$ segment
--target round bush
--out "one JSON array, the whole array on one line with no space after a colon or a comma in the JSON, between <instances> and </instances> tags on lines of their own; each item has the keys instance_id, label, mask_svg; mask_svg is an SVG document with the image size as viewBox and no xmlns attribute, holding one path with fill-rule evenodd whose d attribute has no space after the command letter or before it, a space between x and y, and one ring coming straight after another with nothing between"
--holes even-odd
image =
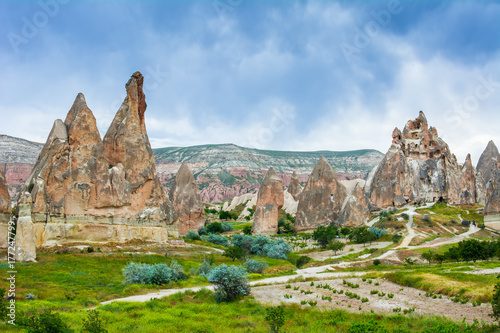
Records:
<instances>
[{"instance_id":1,"label":"round bush","mask_svg":"<svg viewBox=\"0 0 500 333\"><path fill-rule=\"evenodd\" d=\"M205 227L207 233L211 234L209 233L215 234L215 233L219 234L224 232L223 227L222 229L222 224L218 222L214 222L209 224Z\"/></svg>"},{"instance_id":2,"label":"round bush","mask_svg":"<svg viewBox=\"0 0 500 333\"><path fill-rule=\"evenodd\" d=\"M186 239L195 240L199 240L201 239L199 234L192 230L191 230L183 237Z\"/></svg>"},{"instance_id":3,"label":"round bush","mask_svg":"<svg viewBox=\"0 0 500 333\"><path fill-rule=\"evenodd\" d=\"M234 231L233 225L232 227L229 223L225 222L224 222L221 225L224 233L225 232L229 232Z\"/></svg>"},{"instance_id":4,"label":"round bush","mask_svg":"<svg viewBox=\"0 0 500 333\"><path fill-rule=\"evenodd\" d=\"M227 266L224 264L212 270L207 277L208 281L215 284L215 297L217 302L228 302L233 300L240 296L244 296L250 294L250 287L247 280L245 271L243 268L234 266Z\"/></svg>"},{"instance_id":5,"label":"round bush","mask_svg":"<svg viewBox=\"0 0 500 333\"><path fill-rule=\"evenodd\" d=\"M214 244L221 245L226 247L229 245L229 241L226 237L216 234L209 233L207 241L212 243Z\"/></svg>"},{"instance_id":6,"label":"round bush","mask_svg":"<svg viewBox=\"0 0 500 333\"><path fill-rule=\"evenodd\" d=\"M198 230L198 235L203 236L201 235L206 235L208 234L205 227L200 227Z\"/></svg>"},{"instance_id":7,"label":"round bush","mask_svg":"<svg viewBox=\"0 0 500 333\"><path fill-rule=\"evenodd\" d=\"M244 266L247 272L250 273L258 273L260 274L269 266L265 263L261 262L257 260L253 260L249 259L245 262Z\"/></svg>"}]
</instances>

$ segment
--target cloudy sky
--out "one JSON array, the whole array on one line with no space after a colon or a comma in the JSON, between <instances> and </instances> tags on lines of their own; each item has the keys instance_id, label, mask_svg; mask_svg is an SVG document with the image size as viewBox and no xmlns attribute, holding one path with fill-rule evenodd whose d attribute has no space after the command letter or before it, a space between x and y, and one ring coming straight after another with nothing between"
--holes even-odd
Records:
<instances>
[{"instance_id":1,"label":"cloudy sky","mask_svg":"<svg viewBox=\"0 0 500 333\"><path fill-rule=\"evenodd\" d=\"M82 92L97 119L101 135L105 133L125 95L125 84L133 72L140 70L144 75L148 108L146 114L147 128L153 147L184 146L213 143L232 143L250 147L280 150L347 150L371 148L386 152L390 145L392 130L417 117L421 109L461 162L469 151L476 162L489 140L500 141L500 1L260 1L238 0L194 1L72 1L65 0L1 1L0 5L0 58L2 79L0 83L0 133L44 142L55 118L64 118L78 92Z\"/></svg>"}]
</instances>

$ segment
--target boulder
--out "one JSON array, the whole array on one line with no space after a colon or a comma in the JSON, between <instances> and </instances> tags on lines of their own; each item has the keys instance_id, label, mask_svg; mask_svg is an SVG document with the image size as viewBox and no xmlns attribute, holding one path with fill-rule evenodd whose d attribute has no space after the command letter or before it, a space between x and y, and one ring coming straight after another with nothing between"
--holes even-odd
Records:
<instances>
[{"instance_id":1,"label":"boulder","mask_svg":"<svg viewBox=\"0 0 500 333\"><path fill-rule=\"evenodd\" d=\"M335 172L325 158L321 157L312 172L300 196L294 228L299 231L317 228L320 225L326 225L340 222L340 215L343 204L347 196L346 188L339 181Z\"/></svg>"},{"instance_id":2,"label":"boulder","mask_svg":"<svg viewBox=\"0 0 500 333\"><path fill-rule=\"evenodd\" d=\"M303 189L301 185L300 184L299 180L295 171L292 174L288 188L288 192L291 194L295 201L299 201L299 197Z\"/></svg>"},{"instance_id":3,"label":"boulder","mask_svg":"<svg viewBox=\"0 0 500 333\"><path fill-rule=\"evenodd\" d=\"M284 201L284 195L283 184L281 179L273 168L271 167L265 176L260 186L257 198L256 209L254 215L254 220L252 228L252 234L259 235L265 235L276 234L278 231L279 210L283 207Z\"/></svg>"},{"instance_id":4,"label":"boulder","mask_svg":"<svg viewBox=\"0 0 500 333\"><path fill-rule=\"evenodd\" d=\"M475 180L475 172L470 163L466 163L465 170L458 164L456 158L451 152L447 144L439 137L436 128L429 127L425 114L421 111L415 120L408 121L403 131L396 128L392 135L392 144L382 161L369 175L364 189L367 195L372 209L381 209L393 206L400 207L407 203L414 204L418 202L433 202L441 199L446 200L451 204L473 204L477 202ZM469 173L466 178L464 171Z\"/></svg>"},{"instance_id":5,"label":"boulder","mask_svg":"<svg viewBox=\"0 0 500 333\"><path fill-rule=\"evenodd\" d=\"M169 197L173 208L173 220L178 226L179 234L184 235L191 230L197 230L205 224L204 207L200 193L194 177L187 164L183 163L176 174L174 186L171 189Z\"/></svg>"}]
</instances>

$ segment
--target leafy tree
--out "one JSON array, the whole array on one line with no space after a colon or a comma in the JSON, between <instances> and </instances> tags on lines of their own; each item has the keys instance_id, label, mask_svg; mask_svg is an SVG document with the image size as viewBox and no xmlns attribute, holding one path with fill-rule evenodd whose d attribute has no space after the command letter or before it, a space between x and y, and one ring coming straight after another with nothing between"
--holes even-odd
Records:
<instances>
[{"instance_id":1,"label":"leafy tree","mask_svg":"<svg viewBox=\"0 0 500 333\"><path fill-rule=\"evenodd\" d=\"M207 241L214 244L221 245L225 247L227 247L229 244L229 239L223 236L222 235L209 233Z\"/></svg>"},{"instance_id":2,"label":"leafy tree","mask_svg":"<svg viewBox=\"0 0 500 333\"><path fill-rule=\"evenodd\" d=\"M244 296L250 294L250 288L243 268L234 266L228 266L222 263L222 265L211 270L207 278L208 281L215 284L215 298L217 302L229 302L234 300L240 296Z\"/></svg>"},{"instance_id":3,"label":"leafy tree","mask_svg":"<svg viewBox=\"0 0 500 333\"><path fill-rule=\"evenodd\" d=\"M223 233L224 231L224 230L221 223L217 222L212 222L205 227L207 233L218 234Z\"/></svg>"},{"instance_id":4,"label":"leafy tree","mask_svg":"<svg viewBox=\"0 0 500 333\"><path fill-rule=\"evenodd\" d=\"M374 237L372 233L370 232L366 226L362 226L360 227L354 228L349 236L350 239L359 244L364 244L365 246L367 242L371 242L372 241Z\"/></svg>"},{"instance_id":5,"label":"leafy tree","mask_svg":"<svg viewBox=\"0 0 500 333\"><path fill-rule=\"evenodd\" d=\"M229 232L234 231L234 227L229 224L230 223L224 222L221 225L224 233L225 232Z\"/></svg>"},{"instance_id":6,"label":"leafy tree","mask_svg":"<svg viewBox=\"0 0 500 333\"><path fill-rule=\"evenodd\" d=\"M350 228L346 227L342 227L340 231L340 232L344 237L348 236L351 232Z\"/></svg>"},{"instance_id":7,"label":"leafy tree","mask_svg":"<svg viewBox=\"0 0 500 333\"><path fill-rule=\"evenodd\" d=\"M333 240L328 243L327 248L329 250L334 251L334 255L336 255L337 251L341 251L344 249L345 245L345 243L339 241Z\"/></svg>"},{"instance_id":8,"label":"leafy tree","mask_svg":"<svg viewBox=\"0 0 500 333\"><path fill-rule=\"evenodd\" d=\"M428 261L428 262L430 266L431 264L434 259L434 253L432 251L428 250L428 251L423 253L421 256L424 260Z\"/></svg>"},{"instance_id":9,"label":"leafy tree","mask_svg":"<svg viewBox=\"0 0 500 333\"><path fill-rule=\"evenodd\" d=\"M460 256L463 260L476 262L476 261L484 258L484 253L483 244L479 240L473 239L469 239L467 240L461 241L458 245Z\"/></svg>"},{"instance_id":10,"label":"leafy tree","mask_svg":"<svg viewBox=\"0 0 500 333\"><path fill-rule=\"evenodd\" d=\"M202 236L203 235L207 235L207 232L205 227L203 226L199 228L198 231L198 235Z\"/></svg>"},{"instance_id":11,"label":"leafy tree","mask_svg":"<svg viewBox=\"0 0 500 333\"><path fill-rule=\"evenodd\" d=\"M381 261L379 259L375 259L373 262L373 265L377 266L381 264Z\"/></svg>"},{"instance_id":12,"label":"leafy tree","mask_svg":"<svg viewBox=\"0 0 500 333\"><path fill-rule=\"evenodd\" d=\"M444 254L446 258L450 260L454 260L457 262L459 262L460 258L460 252L457 246L454 246L450 248Z\"/></svg>"},{"instance_id":13,"label":"leafy tree","mask_svg":"<svg viewBox=\"0 0 500 333\"><path fill-rule=\"evenodd\" d=\"M245 255L245 250L242 248L238 246L233 246L229 247L224 251L223 256L230 258L233 260L233 263L236 259L240 259L244 257Z\"/></svg>"},{"instance_id":14,"label":"leafy tree","mask_svg":"<svg viewBox=\"0 0 500 333\"><path fill-rule=\"evenodd\" d=\"M87 313L87 317L83 322L83 327L82 332L89 333L107 333L108 331L104 328L103 323L100 317L99 316L99 311L95 310L89 310Z\"/></svg>"},{"instance_id":15,"label":"leafy tree","mask_svg":"<svg viewBox=\"0 0 500 333\"><path fill-rule=\"evenodd\" d=\"M326 248L329 242L335 238L338 232L338 228L337 227L327 226L328 227L323 226L319 226L312 234L312 238L317 241L322 248Z\"/></svg>"},{"instance_id":16,"label":"leafy tree","mask_svg":"<svg viewBox=\"0 0 500 333\"><path fill-rule=\"evenodd\" d=\"M281 331L281 327L285 324L284 306L279 306L277 307L273 307L266 309L266 318L265 316L266 321L270 324L271 328L271 332L275 333L279 333Z\"/></svg>"},{"instance_id":17,"label":"leafy tree","mask_svg":"<svg viewBox=\"0 0 500 333\"><path fill-rule=\"evenodd\" d=\"M440 266L446 258L446 256L442 254L436 253L435 255L434 253L433 259L437 262Z\"/></svg>"},{"instance_id":18,"label":"leafy tree","mask_svg":"<svg viewBox=\"0 0 500 333\"><path fill-rule=\"evenodd\" d=\"M393 244L394 243L398 243L403 237L403 236L396 234L395 233L392 237Z\"/></svg>"}]
</instances>

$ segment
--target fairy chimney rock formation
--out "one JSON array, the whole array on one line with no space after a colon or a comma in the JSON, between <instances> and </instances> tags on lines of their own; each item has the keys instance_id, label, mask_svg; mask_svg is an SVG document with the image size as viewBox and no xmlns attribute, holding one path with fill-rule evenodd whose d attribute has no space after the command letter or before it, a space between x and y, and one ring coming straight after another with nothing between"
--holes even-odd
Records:
<instances>
[{"instance_id":1,"label":"fairy chimney rock formation","mask_svg":"<svg viewBox=\"0 0 500 333\"><path fill-rule=\"evenodd\" d=\"M252 228L252 234L261 235L265 235L276 234L278 231L279 210L284 206L284 195L283 184L281 179L273 168L271 167L264 178L259 188L257 199L256 209L254 215L254 220Z\"/></svg>"},{"instance_id":2,"label":"fairy chimney rock formation","mask_svg":"<svg viewBox=\"0 0 500 333\"><path fill-rule=\"evenodd\" d=\"M362 181L358 181L355 185L353 189L348 190L348 194L342 206L341 211L341 215L340 222L344 225L352 227L353 226L359 226L364 225L368 218L370 213L369 207L365 193L363 191L363 187L364 185Z\"/></svg>"},{"instance_id":3,"label":"fairy chimney rock formation","mask_svg":"<svg viewBox=\"0 0 500 333\"><path fill-rule=\"evenodd\" d=\"M295 171L294 171L291 177L290 183L288 188L288 192L291 194L294 199L294 200L298 201L299 200L299 196L303 189L302 188L300 185L299 180Z\"/></svg>"},{"instance_id":4,"label":"fairy chimney rock formation","mask_svg":"<svg viewBox=\"0 0 500 333\"><path fill-rule=\"evenodd\" d=\"M340 183L335 172L323 156L322 156L313 170L300 196L294 228L298 231L318 228L319 225L326 225L339 222L340 215L342 207L347 195L346 187Z\"/></svg>"},{"instance_id":5,"label":"fairy chimney rock formation","mask_svg":"<svg viewBox=\"0 0 500 333\"><path fill-rule=\"evenodd\" d=\"M98 130L95 117L87 105L83 94L78 94L64 121L56 120L45 144L33 169L25 184L24 191L31 192L32 216L39 245L83 240L106 241L122 241L135 238L162 240L167 238L165 227L172 223L168 213L168 201L158 178L152 150L147 135L144 118L146 108L145 97L142 90L143 76L136 71L126 85L127 95L102 141Z\"/></svg>"},{"instance_id":6,"label":"fairy chimney rock formation","mask_svg":"<svg viewBox=\"0 0 500 333\"><path fill-rule=\"evenodd\" d=\"M183 162L176 175L175 182L170 192L170 199L173 209L173 219L178 226L179 234L184 235L191 230L197 230L204 225L205 222L204 207L199 189L194 177L187 165Z\"/></svg>"},{"instance_id":7,"label":"fairy chimney rock formation","mask_svg":"<svg viewBox=\"0 0 500 333\"><path fill-rule=\"evenodd\" d=\"M436 128L429 127L425 114L421 111L415 120L409 120L402 131L396 128L392 135L392 144L382 161L369 175L365 187L365 191L373 209L380 209L392 206L401 207L407 203L432 202L441 199L447 200L451 204L473 204L478 201L472 175L475 171L467 166L465 170L461 168L448 146L438 135ZM468 181L463 172L470 172Z\"/></svg>"},{"instance_id":8,"label":"fairy chimney rock formation","mask_svg":"<svg viewBox=\"0 0 500 333\"><path fill-rule=\"evenodd\" d=\"M491 180L495 180L498 176L498 172L500 169L500 154L494 142L490 141L480 157L477 166L477 171L481 173L485 185Z\"/></svg>"}]
</instances>

